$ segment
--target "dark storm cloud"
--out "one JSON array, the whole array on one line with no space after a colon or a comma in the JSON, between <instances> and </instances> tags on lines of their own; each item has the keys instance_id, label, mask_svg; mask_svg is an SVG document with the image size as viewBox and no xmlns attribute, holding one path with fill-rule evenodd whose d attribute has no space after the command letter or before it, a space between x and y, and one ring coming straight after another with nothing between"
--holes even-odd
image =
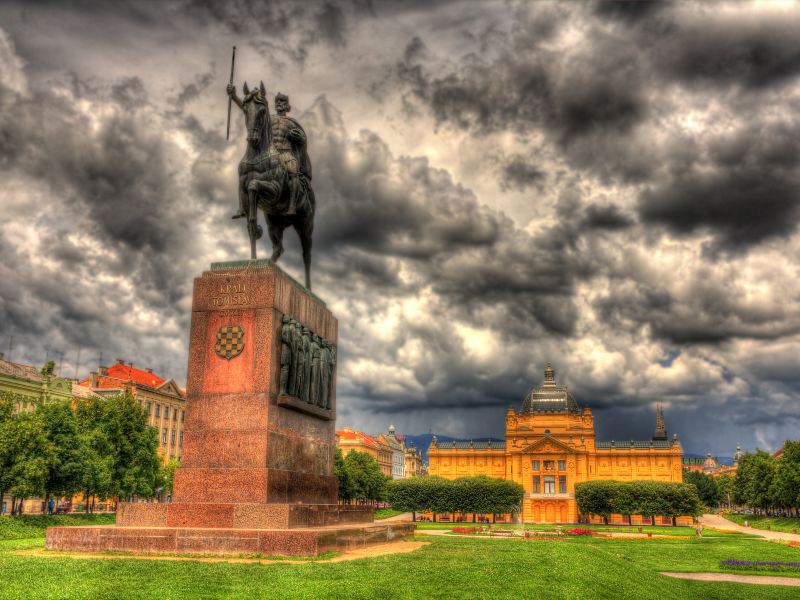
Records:
<instances>
[{"instance_id":1,"label":"dark storm cloud","mask_svg":"<svg viewBox=\"0 0 800 600\"><path fill-rule=\"evenodd\" d=\"M625 229L632 226L634 222L631 218L621 212L619 208L615 205L599 205L592 203L586 207L583 220L583 224L586 228L593 229L618 230Z\"/></svg>"},{"instance_id":2,"label":"dark storm cloud","mask_svg":"<svg viewBox=\"0 0 800 600\"><path fill-rule=\"evenodd\" d=\"M575 317L571 294L576 277L583 276L592 268L576 256L572 242L576 232L558 226L534 237L518 229L512 220L478 203L473 193L454 182L449 172L431 167L426 158L394 157L385 142L375 133L363 131L354 141L346 138L338 111L325 99L320 99L301 120L315 140L315 179L324 182L317 193L327 201L320 206L316 243L321 255L358 252L372 257L368 271L357 274L360 278L372 272L382 284L390 281L402 288L393 274L396 260L412 261L416 285L431 286L435 293L450 303L449 310L466 315L472 323L491 326L506 335L523 336L542 329L560 334L570 334ZM514 322L482 322L479 314L486 306L512 317ZM325 262L335 264L343 261L328 257Z\"/></svg>"},{"instance_id":3,"label":"dark storm cloud","mask_svg":"<svg viewBox=\"0 0 800 600\"><path fill-rule=\"evenodd\" d=\"M500 187L505 190L512 189L523 191L531 187L541 188L546 177L546 173L538 168L529 157L519 154L515 154L503 160L502 173L500 180Z\"/></svg>"},{"instance_id":4,"label":"dark storm cloud","mask_svg":"<svg viewBox=\"0 0 800 600\"><path fill-rule=\"evenodd\" d=\"M800 206L800 126L794 121L762 122L756 120L756 124L746 124L732 134L712 136L688 169L674 173L650 187L640 196L638 207L641 219L646 223L666 225L674 234L691 234L698 230L712 231L715 235L714 249L744 250L770 238L787 236L797 229Z\"/></svg>"},{"instance_id":5,"label":"dark storm cloud","mask_svg":"<svg viewBox=\"0 0 800 600\"><path fill-rule=\"evenodd\" d=\"M800 15L795 11L765 15L754 14L718 15L712 10L701 14L690 14L680 17L663 29L660 37L654 45L653 56L666 75L682 81L744 86L758 90L794 79L800 72L800 39L797 34L800 27ZM652 30L647 30L643 35L652 36Z\"/></svg>"}]
</instances>

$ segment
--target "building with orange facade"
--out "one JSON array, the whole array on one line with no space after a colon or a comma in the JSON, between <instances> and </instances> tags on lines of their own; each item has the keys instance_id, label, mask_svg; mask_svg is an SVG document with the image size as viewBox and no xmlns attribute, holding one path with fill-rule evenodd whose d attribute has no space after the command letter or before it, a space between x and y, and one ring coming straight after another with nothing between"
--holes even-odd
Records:
<instances>
[{"instance_id":1,"label":"building with orange facade","mask_svg":"<svg viewBox=\"0 0 800 600\"><path fill-rule=\"evenodd\" d=\"M548 362L542 387L531 388L518 413L510 406L506 415L506 438L504 442L438 442L435 437L428 451L429 473L451 479L466 476L483 475L514 480L523 485L522 519L527 522L546 523L575 523L579 517L574 491L576 483L593 480L654 480L672 482L682 482L682 449L676 435L670 440L667 436L661 409L657 410L657 426L653 439L643 441L629 440L597 441L591 408L579 406L567 388L556 383L554 370Z\"/></svg>"},{"instance_id":2,"label":"building with orange facade","mask_svg":"<svg viewBox=\"0 0 800 600\"><path fill-rule=\"evenodd\" d=\"M393 452L392 448L380 439L359 431L355 431L349 427L345 427L336 431L336 435L337 445L342 452L343 457L352 451L357 451L364 452L375 458L379 465L383 474L389 477L392 477L393 461Z\"/></svg>"}]
</instances>

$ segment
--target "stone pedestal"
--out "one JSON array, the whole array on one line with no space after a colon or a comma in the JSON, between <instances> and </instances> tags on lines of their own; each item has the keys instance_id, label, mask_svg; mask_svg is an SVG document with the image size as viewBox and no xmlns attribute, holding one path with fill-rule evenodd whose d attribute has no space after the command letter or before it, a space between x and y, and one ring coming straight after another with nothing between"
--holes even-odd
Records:
<instances>
[{"instance_id":1,"label":"stone pedestal","mask_svg":"<svg viewBox=\"0 0 800 600\"><path fill-rule=\"evenodd\" d=\"M335 548L378 543L413 533L413 525L372 525L372 508L337 505L337 482L333 472L335 444L335 367L327 378L328 394L322 394L320 348L324 339L334 351L338 343L338 322L322 301L267 260L215 264L194 282L182 467L175 472L172 504L120 503L116 527L49 528L46 547L56 549L96 550L100 549L183 552L313 554ZM281 339L286 316L310 339L317 340L317 352L306 351L316 370L305 368L304 377L315 382L304 394L302 386L281 390L281 358L288 358Z\"/></svg>"}]
</instances>

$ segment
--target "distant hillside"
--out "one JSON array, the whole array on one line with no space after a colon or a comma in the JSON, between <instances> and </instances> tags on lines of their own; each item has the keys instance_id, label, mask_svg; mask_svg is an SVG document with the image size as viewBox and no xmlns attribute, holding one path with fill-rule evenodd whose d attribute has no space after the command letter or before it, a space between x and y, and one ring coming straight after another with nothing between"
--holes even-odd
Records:
<instances>
[{"instance_id":1,"label":"distant hillside","mask_svg":"<svg viewBox=\"0 0 800 600\"><path fill-rule=\"evenodd\" d=\"M486 442L490 441L495 442L504 442L504 439L490 437L472 438L459 438L435 434L422 434L420 435L405 435L407 447L413 441L415 447L421 450L423 454L423 460L427 463L427 450L431 443L433 436L435 435L439 441L460 441L469 442L470 440L476 442Z\"/></svg>"}]
</instances>

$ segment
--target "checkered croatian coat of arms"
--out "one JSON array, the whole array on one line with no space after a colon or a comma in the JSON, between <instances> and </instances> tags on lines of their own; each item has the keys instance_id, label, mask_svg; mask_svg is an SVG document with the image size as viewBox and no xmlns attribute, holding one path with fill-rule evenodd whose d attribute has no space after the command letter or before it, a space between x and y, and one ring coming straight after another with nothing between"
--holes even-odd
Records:
<instances>
[{"instance_id":1,"label":"checkered croatian coat of arms","mask_svg":"<svg viewBox=\"0 0 800 600\"><path fill-rule=\"evenodd\" d=\"M229 360L239 355L242 351L244 347L244 343L243 338L244 332L241 326L237 325L229 325L220 327L216 334L216 339L215 350L218 356Z\"/></svg>"}]
</instances>

